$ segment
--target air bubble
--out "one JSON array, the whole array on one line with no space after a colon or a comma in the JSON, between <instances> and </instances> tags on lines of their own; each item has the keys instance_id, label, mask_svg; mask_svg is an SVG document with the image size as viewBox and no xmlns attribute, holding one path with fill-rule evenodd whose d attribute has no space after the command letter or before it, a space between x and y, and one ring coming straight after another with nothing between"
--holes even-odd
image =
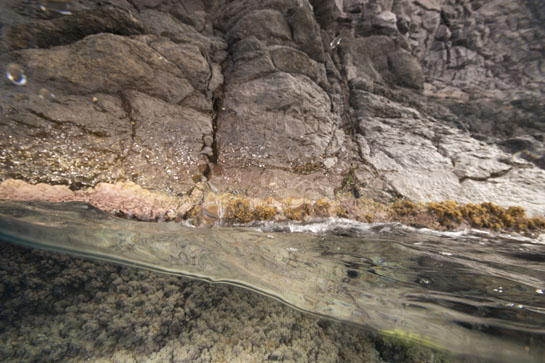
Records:
<instances>
[{"instance_id":1,"label":"air bubble","mask_svg":"<svg viewBox=\"0 0 545 363\"><path fill-rule=\"evenodd\" d=\"M431 284L431 280L430 280L426 278L419 278L418 277L417 282L423 285L427 285Z\"/></svg>"},{"instance_id":2,"label":"air bubble","mask_svg":"<svg viewBox=\"0 0 545 363\"><path fill-rule=\"evenodd\" d=\"M56 100L56 96L46 88L41 88L39 91L39 97L42 99L50 101Z\"/></svg>"},{"instance_id":3,"label":"air bubble","mask_svg":"<svg viewBox=\"0 0 545 363\"><path fill-rule=\"evenodd\" d=\"M19 64L13 63L9 63L6 69L6 77L14 84L18 86L22 86L27 84L27 79L23 69Z\"/></svg>"},{"instance_id":4,"label":"air bubble","mask_svg":"<svg viewBox=\"0 0 545 363\"><path fill-rule=\"evenodd\" d=\"M71 0L39 0L39 6L40 10L44 12L52 12L64 15L71 15L72 13L70 10L71 4Z\"/></svg>"},{"instance_id":5,"label":"air bubble","mask_svg":"<svg viewBox=\"0 0 545 363\"><path fill-rule=\"evenodd\" d=\"M341 36L338 36L330 42L329 47L330 45L330 49L334 49L338 47L341 44L342 38Z\"/></svg>"}]
</instances>

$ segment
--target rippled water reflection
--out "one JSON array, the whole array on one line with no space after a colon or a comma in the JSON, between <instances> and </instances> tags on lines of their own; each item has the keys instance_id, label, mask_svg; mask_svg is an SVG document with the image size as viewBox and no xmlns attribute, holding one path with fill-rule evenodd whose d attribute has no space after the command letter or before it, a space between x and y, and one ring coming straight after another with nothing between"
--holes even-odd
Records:
<instances>
[{"instance_id":1,"label":"rippled water reflection","mask_svg":"<svg viewBox=\"0 0 545 363\"><path fill-rule=\"evenodd\" d=\"M52 204L48 203L1 201L0 206L0 237L16 243L127 264L212 281L240 285L271 296L302 310L327 317L361 324L406 341L456 353L489 358L500 361L540 361L545 354L545 245L542 241L510 236L498 236L476 231L460 233L442 233L426 230L416 230L396 224L361 224L339 220L307 226L287 225L264 225L258 228L228 228L196 229L173 223L145 223L129 221L109 216L85 204L77 203Z\"/></svg>"}]
</instances>

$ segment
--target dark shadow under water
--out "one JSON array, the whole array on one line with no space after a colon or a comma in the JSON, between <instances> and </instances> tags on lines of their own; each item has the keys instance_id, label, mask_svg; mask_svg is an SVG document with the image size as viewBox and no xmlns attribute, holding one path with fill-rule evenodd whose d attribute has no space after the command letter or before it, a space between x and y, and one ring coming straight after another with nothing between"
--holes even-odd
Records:
<instances>
[{"instance_id":1,"label":"dark shadow under water","mask_svg":"<svg viewBox=\"0 0 545 363\"><path fill-rule=\"evenodd\" d=\"M493 235L477 231L446 233L415 229L395 224L362 224L340 220L310 225L264 225L257 228L228 228L196 229L173 223L143 223L114 218L82 203L50 203L1 201L0 206L0 238L17 244L99 259L178 275L241 286L275 298L300 310L332 319L363 325L398 340L456 354L508 362L539 362L545 354L545 265L543 261L545 246L542 242L521 237Z\"/></svg>"}]
</instances>

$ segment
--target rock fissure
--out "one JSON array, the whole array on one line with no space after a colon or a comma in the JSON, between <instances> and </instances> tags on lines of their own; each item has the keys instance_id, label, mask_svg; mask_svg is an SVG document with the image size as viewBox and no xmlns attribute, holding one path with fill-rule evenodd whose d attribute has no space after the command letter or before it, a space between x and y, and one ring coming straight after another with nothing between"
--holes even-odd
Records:
<instances>
[{"instance_id":1,"label":"rock fissure","mask_svg":"<svg viewBox=\"0 0 545 363\"><path fill-rule=\"evenodd\" d=\"M209 92L212 92L212 115L211 119L212 123L212 131L211 135L212 141L208 146L205 141L205 147L210 147L212 150L212 154L207 156L210 163L217 166L219 155L220 149L219 144L217 139L218 125L218 120L220 117L222 112L225 111L224 104L224 82L222 82L213 90L209 90ZM211 176L212 171L214 168L209 165L204 176L209 180ZM222 75L225 69L224 65L221 65ZM211 68L211 79L213 73Z\"/></svg>"},{"instance_id":2,"label":"rock fissure","mask_svg":"<svg viewBox=\"0 0 545 363\"><path fill-rule=\"evenodd\" d=\"M121 102L122 107L128 119L131 131L130 138L130 142L127 148L124 149L118 156L118 160L122 166L126 163L126 160L129 154L133 151L134 145L136 141L136 121L133 116L133 110L129 99L124 92L119 92L119 98Z\"/></svg>"},{"instance_id":3,"label":"rock fissure","mask_svg":"<svg viewBox=\"0 0 545 363\"><path fill-rule=\"evenodd\" d=\"M224 110L223 101L223 96L216 96L213 101L213 106L212 129L212 137L213 141L211 146L213 153L209 161L214 164L217 164L220 150L216 136L218 129L218 119L220 115ZM222 94L223 92L221 89L220 91Z\"/></svg>"},{"instance_id":4,"label":"rock fissure","mask_svg":"<svg viewBox=\"0 0 545 363\"><path fill-rule=\"evenodd\" d=\"M48 116L42 112L37 111L32 109L27 109L28 112L38 117L58 126L71 126L75 127L79 129L84 133L95 136L100 138L108 136L107 132L95 131L91 130L85 126L81 125L69 120L58 120Z\"/></svg>"},{"instance_id":5,"label":"rock fissure","mask_svg":"<svg viewBox=\"0 0 545 363\"><path fill-rule=\"evenodd\" d=\"M514 169L513 167L507 169L492 173L485 177L465 176L463 176L459 178L459 182L460 184L467 180L470 180L483 182L487 181L491 179L503 177Z\"/></svg>"}]
</instances>

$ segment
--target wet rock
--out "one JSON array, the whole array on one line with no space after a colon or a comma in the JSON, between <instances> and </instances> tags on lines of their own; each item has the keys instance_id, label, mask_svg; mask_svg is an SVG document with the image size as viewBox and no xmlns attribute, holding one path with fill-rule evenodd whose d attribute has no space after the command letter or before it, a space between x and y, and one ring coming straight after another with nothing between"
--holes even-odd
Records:
<instances>
[{"instance_id":1,"label":"wet rock","mask_svg":"<svg viewBox=\"0 0 545 363\"><path fill-rule=\"evenodd\" d=\"M372 18L372 23L373 27L378 28L382 33L387 34L394 34L398 32L397 23L397 18L395 14L390 11L384 11Z\"/></svg>"},{"instance_id":2,"label":"wet rock","mask_svg":"<svg viewBox=\"0 0 545 363\"><path fill-rule=\"evenodd\" d=\"M189 80L194 88L201 91L206 90L211 75L209 63L202 54L198 46L190 44L185 44L179 45L167 40L160 39L158 40L149 42L149 45L167 60L175 64L183 73L185 79ZM173 103L179 103L175 99Z\"/></svg>"},{"instance_id":3,"label":"wet rock","mask_svg":"<svg viewBox=\"0 0 545 363\"><path fill-rule=\"evenodd\" d=\"M436 0L416 0L415 3L421 6L427 10L433 10L437 11L441 10L441 8L440 1Z\"/></svg>"},{"instance_id":4,"label":"wet rock","mask_svg":"<svg viewBox=\"0 0 545 363\"><path fill-rule=\"evenodd\" d=\"M419 89L423 88L424 78L421 66L415 58L396 41L385 36L380 35L363 38L347 39L342 46L346 63L350 72L347 76L349 80L359 77L365 79L370 79L374 81L385 81L407 87Z\"/></svg>"},{"instance_id":5,"label":"wet rock","mask_svg":"<svg viewBox=\"0 0 545 363\"><path fill-rule=\"evenodd\" d=\"M71 185L76 188L129 178L148 187L154 183L158 190L183 192L192 188L194 175L199 172L196 166L202 146L202 134L212 133L211 102L205 98L205 92L219 88L223 81L218 69L203 56L225 48L225 43L212 36L203 44L175 43L165 38L154 36L131 38L105 33L88 36L79 42L48 50L26 49L13 53L32 80L21 97L18 90L4 83L0 85L5 91L0 103L3 109L12 111L3 113L5 127L0 132L5 147L1 151L2 176L20 178L33 182L47 181ZM40 97L44 85L55 98ZM189 106L177 106L188 97ZM173 141L167 141L163 135L171 135Z\"/></svg>"},{"instance_id":6,"label":"wet rock","mask_svg":"<svg viewBox=\"0 0 545 363\"><path fill-rule=\"evenodd\" d=\"M370 117L360 120L360 127L372 150L368 159L381 173L387 171L386 178L396 191L414 200L430 201L451 200L475 203L491 200L498 204L505 206L520 204L524 204L530 215L541 215L545 201L541 196L545 191L545 185L537 180L545 175L544 171L523 163L514 166L503 161L509 157L497 147L487 145L474 139L469 138L459 131L445 126L434 124L431 120L397 117L393 115L379 121ZM511 189L508 184L516 185L526 178L528 183L527 188ZM400 109L400 115L411 110Z\"/></svg>"},{"instance_id":7,"label":"wet rock","mask_svg":"<svg viewBox=\"0 0 545 363\"><path fill-rule=\"evenodd\" d=\"M276 70L268 52L264 51L246 53L245 55L236 57L232 66L231 74L233 79L237 82L243 82L252 80L274 72Z\"/></svg>"},{"instance_id":8,"label":"wet rock","mask_svg":"<svg viewBox=\"0 0 545 363\"><path fill-rule=\"evenodd\" d=\"M210 23L207 15L204 10L204 6L203 2L199 0L195 1L191 0L177 1L167 1L145 0L134 0L136 1L131 1L138 10L142 12L151 9L172 15L176 18L185 23L194 27L197 31L211 34Z\"/></svg>"},{"instance_id":9,"label":"wet rock","mask_svg":"<svg viewBox=\"0 0 545 363\"><path fill-rule=\"evenodd\" d=\"M96 103L91 96L73 96L67 99L63 97L61 102L52 102L41 98L36 93L21 97L14 93L6 93L0 100L0 107L5 110L2 114L2 127L0 131L0 141L3 145L0 151L0 175L4 178L15 178L27 180L34 183L47 182L56 184L93 185L99 182L115 180L119 175L121 164L120 156L124 154L131 142L131 126L120 99L114 96L95 93Z\"/></svg>"},{"instance_id":10,"label":"wet rock","mask_svg":"<svg viewBox=\"0 0 545 363\"><path fill-rule=\"evenodd\" d=\"M225 110L219 116L216 138L221 150L219 161L227 168L237 169L251 167L262 172L268 169L287 169L295 173L299 170L305 174L311 173L323 168L315 161L325 153L334 151L335 144L329 144L335 134L335 124L339 121L331 112L330 102L325 92L308 78L300 75L277 72L257 79L242 83L227 83L224 104ZM224 181L216 183L220 185L230 184L232 180L227 177L231 172L224 171ZM325 186L309 185L310 188L321 188ZM267 179L258 178L268 185ZM259 186L254 178L253 182L255 187Z\"/></svg>"},{"instance_id":11,"label":"wet rock","mask_svg":"<svg viewBox=\"0 0 545 363\"><path fill-rule=\"evenodd\" d=\"M290 27L285 17L278 11L271 9L265 9L261 10L257 10L244 16L231 28L226 37L228 42L232 43L250 36L254 36L258 39L263 40L273 39L288 40L292 38ZM260 24L259 28L255 24Z\"/></svg>"},{"instance_id":12,"label":"wet rock","mask_svg":"<svg viewBox=\"0 0 545 363\"><path fill-rule=\"evenodd\" d=\"M542 11L532 3L505 0L483 3L466 0L368 1L273 0L195 1L106 1L114 7L81 0L71 17L53 17L38 21L18 11L14 1L1 2L0 19L5 26L0 45L0 66L15 65L24 71L25 84L7 79L0 83L0 177L68 185L75 190L105 182L131 180L146 187L173 193L189 193L197 182L206 181L212 189L253 196L333 197L337 192L389 200L402 197L423 201L450 199L471 202L492 201L503 206L522 204L533 214L543 214L543 169L545 135L543 97L545 78L542 64L544 31ZM32 36L30 18L39 30Z\"/></svg>"},{"instance_id":13,"label":"wet rock","mask_svg":"<svg viewBox=\"0 0 545 363\"><path fill-rule=\"evenodd\" d=\"M0 199L23 200L39 200L58 203L59 202L79 201L88 203L104 211L122 216L146 221L171 220L183 217L193 206L194 202L190 199L175 198L162 193L155 193L145 189L138 185L130 182L112 184L100 183L93 188L84 189L74 192L65 186L57 185L40 184L34 185L18 180L10 179L0 183Z\"/></svg>"},{"instance_id":14,"label":"wet rock","mask_svg":"<svg viewBox=\"0 0 545 363\"><path fill-rule=\"evenodd\" d=\"M110 33L128 36L131 35L142 34L144 30L141 22L130 12L114 7L100 7L93 9L76 12L70 16L61 17L51 20L44 20L12 25L7 28L5 37L8 48L12 50L30 48L49 48L54 46L70 44L76 41L80 40L89 35L101 33Z\"/></svg>"},{"instance_id":15,"label":"wet rock","mask_svg":"<svg viewBox=\"0 0 545 363\"><path fill-rule=\"evenodd\" d=\"M205 145L211 147L213 143L213 136L211 135L207 135L203 136L203 141Z\"/></svg>"},{"instance_id":16,"label":"wet rock","mask_svg":"<svg viewBox=\"0 0 545 363\"><path fill-rule=\"evenodd\" d=\"M450 30L447 26L443 24L438 29L435 35L435 39L441 41L448 41L451 37L452 34Z\"/></svg>"},{"instance_id":17,"label":"wet rock","mask_svg":"<svg viewBox=\"0 0 545 363\"><path fill-rule=\"evenodd\" d=\"M191 109L167 103L161 100L139 92L129 92L127 96L127 101L131 108L131 118L136 123L131 150L126 157L127 171L130 179L145 187L173 191L187 191L194 185L192 176L200 173L198 169L198 163L202 146L202 134L212 133L212 125L210 116Z\"/></svg>"},{"instance_id":18,"label":"wet rock","mask_svg":"<svg viewBox=\"0 0 545 363\"><path fill-rule=\"evenodd\" d=\"M202 154L206 155L210 157L213 155L213 151L211 147L210 147L207 146L202 149L201 154Z\"/></svg>"},{"instance_id":19,"label":"wet rock","mask_svg":"<svg viewBox=\"0 0 545 363\"><path fill-rule=\"evenodd\" d=\"M424 84L424 76L419 62L408 52L402 49L401 49L388 55L388 59L393 79L395 79L397 83L403 86L416 89L422 89Z\"/></svg>"},{"instance_id":20,"label":"wet rock","mask_svg":"<svg viewBox=\"0 0 545 363\"><path fill-rule=\"evenodd\" d=\"M297 73L306 75L316 83L324 87L327 83L324 65L316 62L309 58L305 53L290 47L276 46L269 49L269 54L274 65L277 70L290 73Z\"/></svg>"},{"instance_id":21,"label":"wet rock","mask_svg":"<svg viewBox=\"0 0 545 363\"><path fill-rule=\"evenodd\" d=\"M75 94L89 94L93 92L113 93L132 88L142 89L160 96L169 101L179 102L186 95L192 92L191 84L185 79L185 75L176 65L169 61L157 51L145 43L146 39L137 40L111 34L104 33L90 36L65 48L57 48L50 50L25 50L18 52L17 56L21 63L26 65L28 70L32 72L33 81L51 86L56 89ZM168 82L166 87L162 87L164 82Z\"/></svg>"},{"instance_id":22,"label":"wet rock","mask_svg":"<svg viewBox=\"0 0 545 363\"><path fill-rule=\"evenodd\" d=\"M204 58L217 57L216 62L220 62L226 57L225 50L227 46L225 42L222 38L211 35L205 35L199 32L191 25L184 23L167 12L163 12L155 10L144 10L138 15L148 32L160 37L169 39L173 42L197 46ZM192 57L195 58L194 54Z\"/></svg>"},{"instance_id":23,"label":"wet rock","mask_svg":"<svg viewBox=\"0 0 545 363\"><path fill-rule=\"evenodd\" d=\"M306 1L298 1L295 6L287 10L287 18L293 33L293 39L297 44L301 50L308 54L315 61L323 63L325 61L323 45L320 34L320 29L316 21L310 4Z\"/></svg>"},{"instance_id":24,"label":"wet rock","mask_svg":"<svg viewBox=\"0 0 545 363\"><path fill-rule=\"evenodd\" d=\"M226 111L220 115L218 122L219 127L217 137L225 151L222 156L226 159L233 158L262 159L265 164L268 158L283 159L288 163L309 161L325 152L331 134L335 124L335 116L330 114L330 103L326 93L308 78L297 75L280 72L276 72L261 78L227 87L224 103ZM245 154L230 151L230 148L243 149ZM306 115L305 121L299 115Z\"/></svg>"}]
</instances>

